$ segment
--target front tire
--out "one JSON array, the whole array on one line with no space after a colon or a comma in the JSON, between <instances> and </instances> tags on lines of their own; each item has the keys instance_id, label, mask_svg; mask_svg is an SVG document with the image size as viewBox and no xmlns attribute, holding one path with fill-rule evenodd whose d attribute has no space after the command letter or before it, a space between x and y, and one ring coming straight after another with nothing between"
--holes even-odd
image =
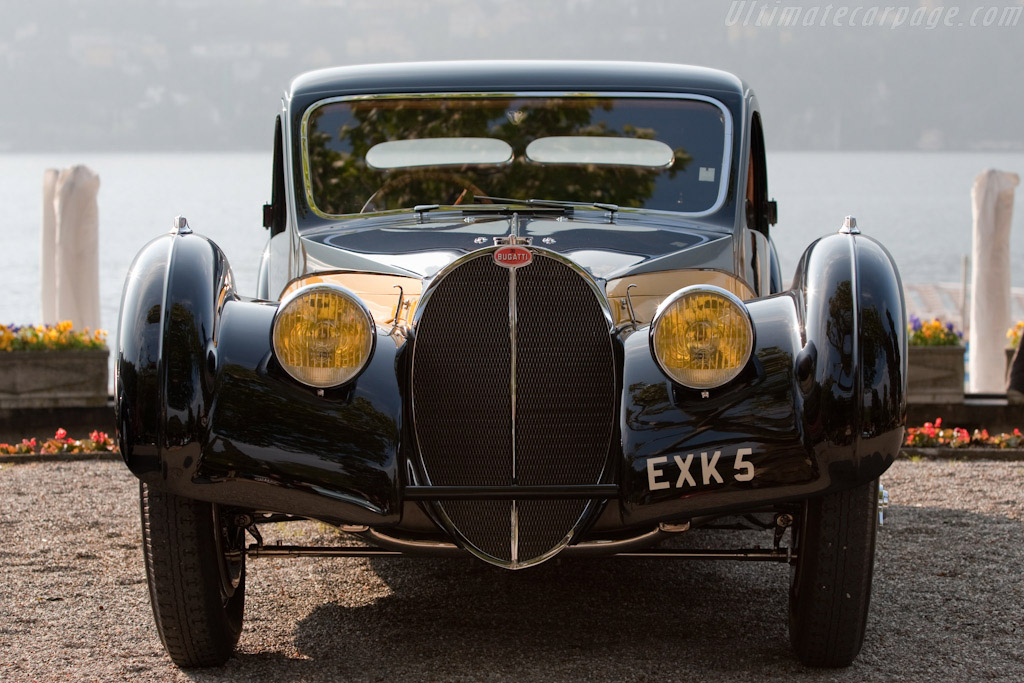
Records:
<instances>
[{"instance_id":1,"label":"front tire","mask_svg":"<svg viewBox=\"0 0 1024 683\"><path fill-rule=\"evenodd\" d=\"M140 498L144 553L151 602L158 631L165 648L174 663L180 667L205 667L222 665L229 659L239 638L242 626L245 589L244 530L233 526L221 517L219 506L158 491L140 482Z\"/></svg>"},{"instance_id":2,"label":"front tire","mask_svg":"<svg viewBox=\"0 0 1024 683\"><path fill-rule=\"evenodd\" d=\"M797 556L790 592L790 639L799 659L806 665L820 667L844 667L849 665L860 651L866 629L873 569L878 497L878 480L857 487L806 501L795 541Z\"/></svg>"}]
</instances>

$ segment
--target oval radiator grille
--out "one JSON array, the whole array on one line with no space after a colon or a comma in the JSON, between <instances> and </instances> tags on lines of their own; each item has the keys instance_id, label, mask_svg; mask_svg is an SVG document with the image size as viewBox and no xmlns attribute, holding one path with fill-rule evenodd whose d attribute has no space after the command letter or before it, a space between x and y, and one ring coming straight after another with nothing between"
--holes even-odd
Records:
<instances>
[{"instance_id":1,"label":"oval radiator grille","mask_svg":"<svg viewBox=\"0 0 1024 683\"><path fill-rule=\"evenodd\" d=\"M607 320L598 299L586 279L564 263L536 251L531 265L512 270L494 264L490 250L443 275L435 284L417 322L413 356L412 392L415 427L422 466L430 484L443 486L584 485L599 483L608 457L616 416L615 366ZM435 503L434 510L461 542L481 558L501 566L520 567L546 559L569 542L592 503L584 500L466 501Z\"/></svg>"}]
</instances>

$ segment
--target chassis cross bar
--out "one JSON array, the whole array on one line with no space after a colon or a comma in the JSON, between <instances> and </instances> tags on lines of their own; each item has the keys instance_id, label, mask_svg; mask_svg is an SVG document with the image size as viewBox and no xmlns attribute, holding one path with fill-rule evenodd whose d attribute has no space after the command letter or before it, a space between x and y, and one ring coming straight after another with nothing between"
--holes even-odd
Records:
<instances>
[{"instance_id":1,"label":"chassis cross bar","mask_svg":"<svg viewBox=\"0 0 1024 683\"><path fill-rule=\"evenodd\" d=\"M756 549L668 549L637 550L610 554L604 557L667 559L760 561L789 563L797 556L786 548L780 548L776 550ZM398 551L371 547L349 546L332 547L283 545L262 545L252 544L245 550L248 557L411 557L415 556ZM463 555L462 551L452 545L450 549L453 555ZM571 546L562 553L567 557L574 557ZM598 554L578 555L575 557L598 557Z\"/></svg>"},{"instance_id":2,"label":"chassis cross bar","mask_svg":"<svg viewBox=\"0 0 1024 683\"><path fill-rule=\"evenodd\" d=\"M573 499L610 499L619 497L619 487L615 484L600 484L596 485L546 485L524 486L429 486L413 485L405 486L403 495L406 500L437 501L444 500L514 500Z\"/></svg>"}]
</instances>

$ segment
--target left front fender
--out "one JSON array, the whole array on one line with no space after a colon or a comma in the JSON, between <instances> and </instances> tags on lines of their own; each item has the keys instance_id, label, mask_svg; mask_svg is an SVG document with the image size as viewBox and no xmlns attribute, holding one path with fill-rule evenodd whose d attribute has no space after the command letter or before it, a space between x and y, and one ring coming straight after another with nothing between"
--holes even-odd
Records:
<instances>
[{"instance_id":1,"label":"left front fender","mask_svg":"<svg viewBox=\"0 0 1024 683\"><path fill-rule=\"evenodd\" d=\"M902 444L906 412L906 324L902 285L892 257L874 239L841 233L818 240L803 254L791 291L747 303L755 328L755 346L750 363L738 377L723 386L703 393L673 384L660 370L650 353L647 328L638 331L625 340L621 426L623 452L621 514L626 525L736 511L785 502L849 488L875 479L888 468Z\"/></svg>"}]
</instances>

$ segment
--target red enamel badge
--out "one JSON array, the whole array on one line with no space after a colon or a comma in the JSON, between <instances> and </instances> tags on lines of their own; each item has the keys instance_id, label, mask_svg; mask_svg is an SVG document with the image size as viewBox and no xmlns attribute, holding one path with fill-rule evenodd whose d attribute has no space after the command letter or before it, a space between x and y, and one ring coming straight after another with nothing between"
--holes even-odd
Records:
<instances>
[{"instance_id":1,"label":"red enamel badge","mask_svg":"<svg viewBox=\"0 0 1024 683\"><path fill-rule=\"evenodd\" d=\"M516 268L528 265L532 262L532 254L526 247L513 245L511 246L504 246L496 250L493 256L495 263L506 268Z\"/></svg>"}]
</instances>

